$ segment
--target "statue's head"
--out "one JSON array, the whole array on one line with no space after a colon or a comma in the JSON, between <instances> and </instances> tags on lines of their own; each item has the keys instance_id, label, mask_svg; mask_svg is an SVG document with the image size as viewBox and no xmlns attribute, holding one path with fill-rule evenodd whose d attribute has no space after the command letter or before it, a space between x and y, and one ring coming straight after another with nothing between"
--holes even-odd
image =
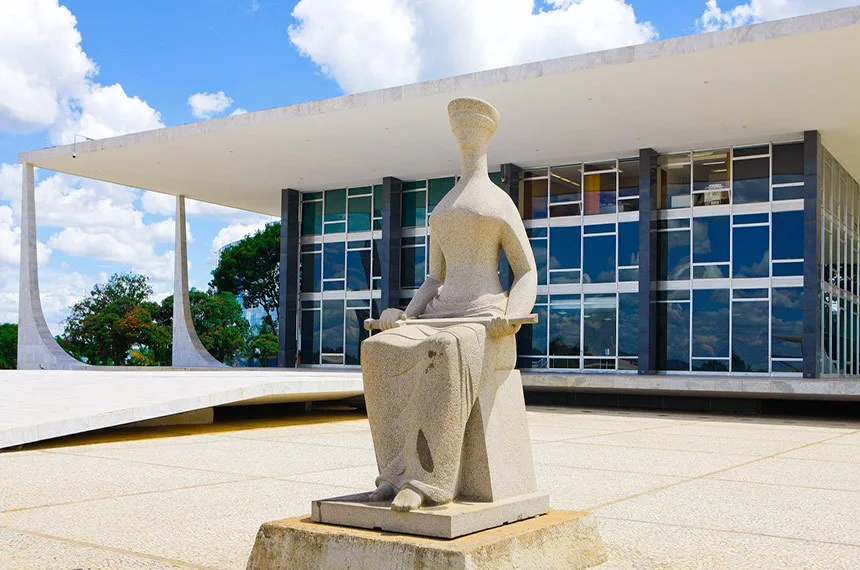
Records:
<instances>
[{"instance_id":1,"label":"statue's head","mask_svg":"<svg viewBox=\"0 0 860 570\"><path fill-rule=\"evenodd\" d=\"M489 103L481 99L469 97L453 99L448 105L448 110L451 129L461 149L465 151L477 149L486 146L499 124L500 117L498 111Z\"/></svg>"}]
</instances>

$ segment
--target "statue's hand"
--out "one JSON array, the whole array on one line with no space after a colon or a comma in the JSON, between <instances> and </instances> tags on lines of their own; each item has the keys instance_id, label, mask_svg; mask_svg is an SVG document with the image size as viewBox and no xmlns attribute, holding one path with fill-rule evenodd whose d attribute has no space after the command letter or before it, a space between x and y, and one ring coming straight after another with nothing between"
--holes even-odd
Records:
<instances>
[{"instance_id":1,"label":"statue's hand","mask_svg":"<svg viewBox=\"0 0 860 570\"><path fill-rule=\"evenodd\" d=\"M505 336L515 334L519 331L521 325L512 325L505 317L497 317L488 322L487 329L490 336L496 338Z\"/></svg>"},{"instance_id":2,"label":"statue's hand","mask_svg":"<svg viewBox=\"0 0 860 570\"><path fill-rule=\"evenodd\" d=\"M388 308L383 311L379 319L379 328L382 330L387 330L395 327L398 321L406 319L406 315L405 311L395 308Z\"/></svg>"}]
</instances>

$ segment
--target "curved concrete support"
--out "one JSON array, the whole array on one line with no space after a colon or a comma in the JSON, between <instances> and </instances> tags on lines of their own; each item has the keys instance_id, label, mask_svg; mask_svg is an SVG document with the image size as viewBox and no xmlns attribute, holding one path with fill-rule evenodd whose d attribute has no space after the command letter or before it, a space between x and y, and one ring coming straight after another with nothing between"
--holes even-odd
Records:
<instances>
[{"instance_id":1,"label":"curved concrete support","mask_svg":"<svg viewBox=\"0 0 860 570\"><path fill-rule=\"evenodd\" d=\"M191 316L188 277L187 248L187 238L185 214L185 197L181 195L177 197L176 219L173 324L172 367L211 368L227 367L211 355L202 344L195 329Z\"/></svg>"},{"instance_id":2,"label":"curved concrete support","mask_svg":"<svg viewBox=\"0 0 860 570\"><path fill-rule=\"evenodd\" d=\"M34 168L32 164L23 164L23 171L21 218L21 245L19 295L19 319L17 353L19 370L45 369L50 370L77 370L91 367L75 359L63 350L53 337L46 323L41 304L38 277L36 223L35 212L35 185Z\"/></svg>"}]
</instances>

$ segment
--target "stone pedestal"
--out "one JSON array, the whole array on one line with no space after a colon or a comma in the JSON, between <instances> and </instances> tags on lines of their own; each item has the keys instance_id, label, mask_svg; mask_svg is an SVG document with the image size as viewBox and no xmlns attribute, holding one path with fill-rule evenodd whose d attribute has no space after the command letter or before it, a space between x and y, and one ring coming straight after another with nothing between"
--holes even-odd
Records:
<instances>
[{"instance_id":1,"label":"stone pedestal","mask_svg":"<svg viewBox=\"0 0 860 570\"><path fill-rule=\"evenodd\" d=\"M423 568L469 570L498 570L513 569L572 570L594 568L606 560L605 550L593 517L587 513L564 511L551 511L545 515L451 540L444 540L321 524L301 517L266 523L260 528L246 570L355 570L369 568L378 570Z\"/></svg>"}]
</instances>

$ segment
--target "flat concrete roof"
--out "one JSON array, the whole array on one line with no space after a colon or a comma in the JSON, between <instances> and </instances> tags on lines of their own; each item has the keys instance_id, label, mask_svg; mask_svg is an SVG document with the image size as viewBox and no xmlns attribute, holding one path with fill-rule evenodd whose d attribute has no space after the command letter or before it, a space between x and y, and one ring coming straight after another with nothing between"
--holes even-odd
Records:
<instances>
[{"instance_id":1,"label":"flat concrete roof","mask_svg":"<svg viewBox=\"0 0 860 570\"><path fill-rule=\"evenodd\" d=\"M799 137L804 130L820 130L825 145L854 176L860 178L860 64L860 6L780 21L493 70L77 144L21 153L18 160L42 168L273 215L280 215L280 188L311 190L379 182L384 175L408 179L454 174L459 168L457 151L447 125L446 104L453 97L467 95L485 98L499 108L503 122L490 146L490 167L509 162L527 166L634 155L645 146L662 152Z\"/></svg>"}]
</instances>

